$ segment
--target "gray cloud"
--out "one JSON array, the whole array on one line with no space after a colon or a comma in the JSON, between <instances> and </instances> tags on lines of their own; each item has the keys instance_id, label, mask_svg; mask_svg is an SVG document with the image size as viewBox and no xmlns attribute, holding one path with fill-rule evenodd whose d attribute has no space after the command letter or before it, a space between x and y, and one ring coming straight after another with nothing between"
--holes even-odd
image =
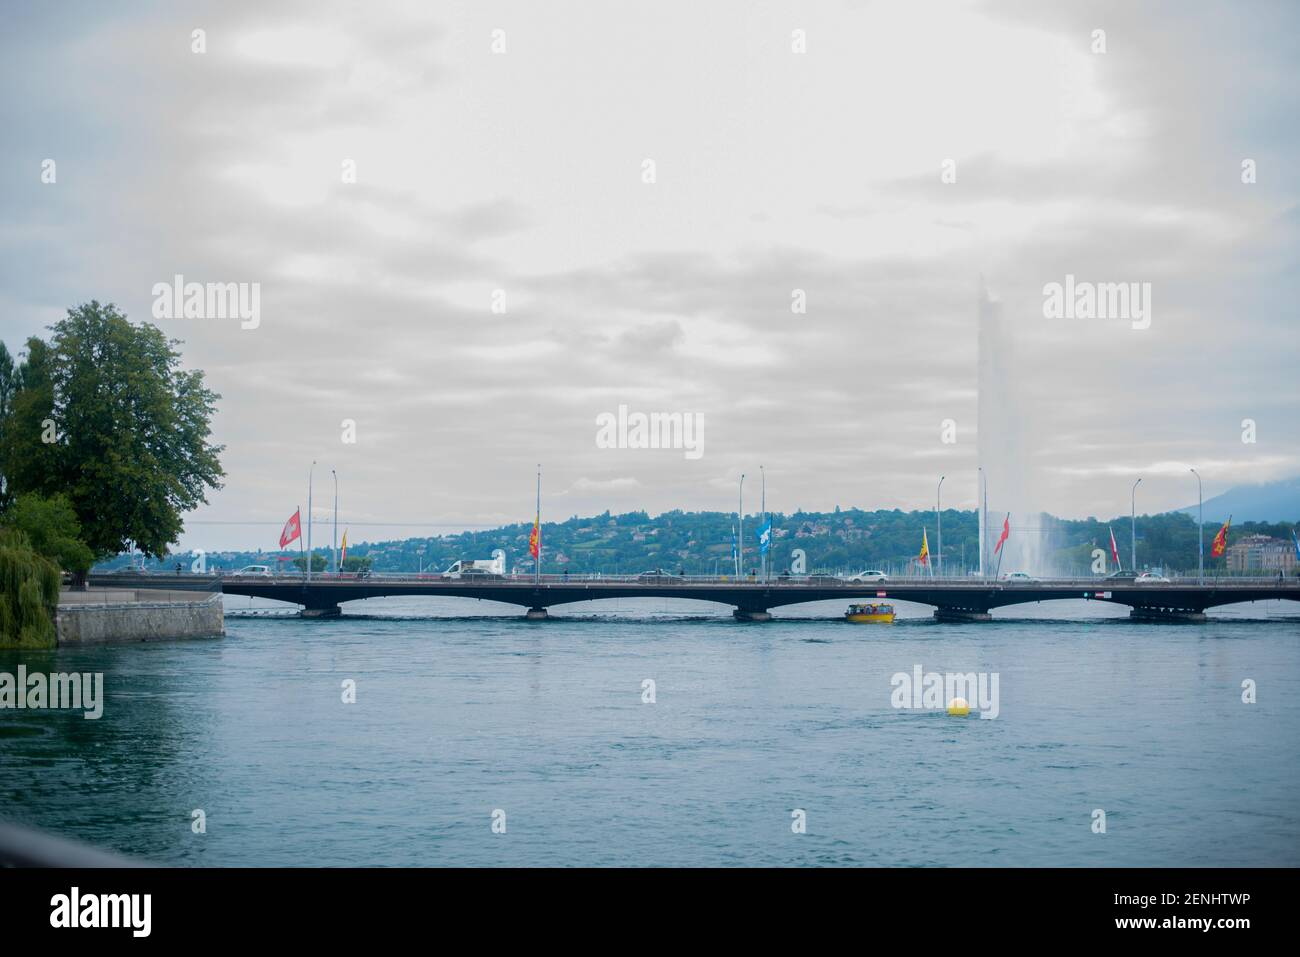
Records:
<instances>
[{"instance_id":1,"label":"gray cloud","mask_svg":"<svg viewBox=\"0 0 1300 957\"><path fill-rule=\"evenodd\" d=\"M525 5L427 14L421 6L109 7L22 10L0 44L3 97L0 335L13 348L80 300L116 300L133 318L148 320L152 283L172 277L263 283L263 324L253 332L212 320L160 320L224 397L216 426L230 480L198 520L269 521L304 502L307 465L316 458L318 483L335 467L354 540L405 533L363 523L487 522L528 517L535 462L567 514L622 508L732 508L737 474L766 465L774 507L925 506L944 472L946 501L974 501L977 289L983 275L1017 333L1006 360L1052 509L1066 515L1124 511L1123 469L1151 468L1149 507L1185 505L1188 492L1160 462L1209 462L1207 489L1300 470L1294 333L1298 200L1294 183L1296 70L1286 46L1297 15L1280 7L1195 6L1191 18L1149 7L956 6L1002 54L1064 42L1084 52L1093 26L1107 28L1109 53L1090 62L1100 113L1081 111L1074 148L1021 152L946 113L953 143L929 158L935 110L979 78L944 74L884 91L860 83L885 25L893 46L922 58L946 22L917 33L902 12L844 10L842 30L810 13L810 54L791 60L784 8L732 5L701 26L685 5L666 7L643 41L709 49L711 59L631 56L594 5L548 23ZM1072 273L1083 280L1152 282L1156 313L1151 330L1042 319L1042 286ZM595 448L595 417L618 406L704 415L706 456ZM186 544L273 544L262 527L194 525ZM1011 136L1036 118L989 101L982 120ZM1236 176L1243 155L1259 160L1260 183L1245 187ZM643 157L658 157L661 179L652 188L638 181ZM1260 446L1240 445L1241 418L1260 420ZM512 52L492 58L488 30L506 28ZM208 29L209 54L188 52L192 27ZM939 183L938 161L957 158L958 184ZM38 181L43 157L59 160L57 186ZM937 441L943 418L959 422L957 446ZM342 159L356 158L359 182L340 184ZM357 421L358 444L339 442L342 419ZM807 314L791 312L792 290L807 292ZM494 289L506 292L506 313L489 310Z\"/></svg>"}]
</instances>

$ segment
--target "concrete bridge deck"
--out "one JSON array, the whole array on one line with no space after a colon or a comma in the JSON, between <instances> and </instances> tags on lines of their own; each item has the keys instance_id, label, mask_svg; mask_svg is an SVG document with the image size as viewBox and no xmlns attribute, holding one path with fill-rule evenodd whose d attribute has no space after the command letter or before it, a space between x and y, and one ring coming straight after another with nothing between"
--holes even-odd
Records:
<instances>
[{"instance_id":1,"label":"concrete bridge deck","mask_svg":"<svg viewBox=\"0 0 1300 957\"><path fill-rule=\"evenodd\" d=\"M702 600L733 606L737 619L764 620L771 608L808 602L881 598L933 605L940 620L986 620L992 608L1039 601L1087 599L1129 606L1133 618L1160 620L1203 620L1206 608L1235 603L1282 599L1300 601L1300 579L1264 578L1177 579L1168 583L1141 584L1097 578L1061 579L1011 583L971 578L912 578L857 584L831 578L774 579L768 582L711 577L664 576L650 582L634 576L543 576L539 582L525 576L450 579L439 575L378 575L362 578L324 574L307 582L301 577L91 575L92 587L159 587L214 591L302 604L304 617L326 617L340 613L339 605L348 601L405 595L463 597L514 604L528 609L528 617L541 618L550 606L607 599L645 597Z\"/></svg>"}]
</instances>

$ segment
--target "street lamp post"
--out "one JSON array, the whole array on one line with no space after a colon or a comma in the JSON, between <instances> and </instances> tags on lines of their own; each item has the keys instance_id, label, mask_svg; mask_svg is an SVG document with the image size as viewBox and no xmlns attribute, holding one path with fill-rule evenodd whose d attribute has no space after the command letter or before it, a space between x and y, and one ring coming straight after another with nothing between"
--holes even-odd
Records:
<instances>
[{"instance_id":1,"label":"street lamp post","mask_svg":"<svg viewBox=\"0 0 1300 957\"><path fill-rule=\"evenodd\" d=\"M309 473L308 526L306 564L305 575L307 583L311 581L312 561L312 490L314 467L317 462L313 460Z\"/></svg>"},{"instance_id":2,"label":"street lamp post","mask_svg":"<svg viewBox=\"0 0 1300 957\"><path fill-rule=\"evenodd\" d=\"M743 544L744 540L743 531L743 485L745 474L741 472L739 487L738 512L738 532L737 555L737 578L743 580Z\"/></svg>"},{"instance_id":3,"label":"street lamp post","mask_svg":"<svg viewBox=\"0 0 1300 957\"><path fill-rule=\"evenodd\" d=\"M982 502L977 504L979 512L980 539L979 543L980 551L980 577L984 579L986 572L987 539L989 532L987 525L988 512L987 505L987 475L980 466L978 469L981 487Z\"/></svg>"},{"instance_id":4,"label":"street lamp post","mask_svg":"<svg viewBox=\"0 0 1300 957\"><path fill-rule=\"evenodd\" d=\"M1201 477L1195 468L1190 468L1191 473L1196 475L1198 484L1198 580L1200 584L1204 585L1203 550L1203 498Z\"/></svg>"},{"instance_id":5,"label":"street lamp post","mask_svg":"<svg viewBox=\"0 0 1300 957\"><path fill-rule=\"evenodd\" d=\"M332 556L333 574L337 577L339 570L338 566L337 537L338 497L338 483L336 469L330 469L334 480L334 508L333 525L332 548Z\"/></svg>"},{"instance_id":6,"label":"street lamp post","mask_svg":"<svg viewBox=\"0 0 1300 957\"><path fill-rule=\"evenodd\" d=\"M942 484L946 476L941 476L938 485L936 493L936 516L937 538L937 563L939 567L939 576L943 575L941 516L941 509L940 500Z\"/></svg>"},{"instance_id":7,"label":"street lamp post","mask_svg":"<svg viewBox=\"0 0 1300 957\"><path fill-rule=\"evenodd\" d=\"M1135 573L1137 568L1136 557L1136 529L1135 494L1137 486L1141 483L1142 478L1138 478L1132 487L1131 494L1131 568Z\"/></svg>"},{"instance_id":8,"label":"street lamp post","mask_svg":"<svg viewBox=\"0 0 1300 957\"><path fill-rule=\"evenodd\" d=\"M984 472L984 546L986 550L988 546L988 472Z\"/></svg>"}]
</instances>

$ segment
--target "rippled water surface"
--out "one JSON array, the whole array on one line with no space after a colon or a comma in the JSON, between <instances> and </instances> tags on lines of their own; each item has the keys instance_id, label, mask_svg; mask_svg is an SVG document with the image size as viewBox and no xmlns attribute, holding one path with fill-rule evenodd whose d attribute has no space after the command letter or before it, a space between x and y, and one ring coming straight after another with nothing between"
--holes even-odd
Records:
<instances>
[{"instance_id":1,"label":"rippled water surface","mask_svg":"<svg viewBox=\"0 0 1300 957\"><path fill-rule=\"evenodd\" d=\"M1130 624L1121 610L1071 602L1004 610L992 624L933 624L922 607L899 606L906 618L888 627L838 621L842 604L795 607L768 624L737 623L720 607L645 600L556 609L550 622L524 622L515 611L468 600L398 599L355 603L335 622L247 614L267 605L229 597L226 639L62 650L46 654L0 653L0 671L103 671L108 699L98 722L72 712L0 711L0 815L165 863L192 865L1300 865L1300 619L1296 605L1251 605L1218 611L1207 625ZM992 720L891 707L892 675L923 671L998 673L999 716ZM206 812L207 833L192 833L192 810ZM1105 810L1106 834L1092 833L1093 809ZM793 810L806 812L807 833L792 833ZM1246 679L1256 682L1258 703L1241 702ZM356 681L356 703L341 702L345 680ZM645 680L654 681L655 703L642 703ZM505 834L491 829L497 809L504 812Z\"/></svg>"}]
</instances>

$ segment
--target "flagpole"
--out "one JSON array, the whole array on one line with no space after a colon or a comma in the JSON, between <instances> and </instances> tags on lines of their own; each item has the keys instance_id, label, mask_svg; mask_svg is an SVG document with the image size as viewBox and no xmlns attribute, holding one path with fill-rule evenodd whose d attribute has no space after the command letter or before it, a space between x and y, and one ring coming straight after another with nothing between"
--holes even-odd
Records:
<instances>
[{"instance_id":1,"label":"flagpole","mask_svg":"<svg viewBox=\"0 0 1300 957\"><path fill-rule=\"evenodd\" d=\"M762 518L760 526L760 539L766 529L766 524L767 516L765 504L765 467L760 464L761 488L761 506ZM761 574L761 579L765 584L767 580L767 550L762 547L762 543L760 540Z\"/></svg>"},{"instance_id":2,"label":"flagpole","mask_svg":"<svg viewBox=\"0 0 1300 957\"><path fill-rule=\"evenodd\" d=\"M338 562L338 551L337 547L338 543L337 527L338 509L338 487L337 474L335 469L330 469L334 480L334 514L333 518L332 555L333 573L336 577L339 571Z\"/></svg>"},{"instance_id":3,"label":"flagpole","mask_svg":"<svg viewBox=\"0 0 1300 957\"><path fill-rule=\"evenodd\" d=\"M540 525L540 488L541 466L538 462L537 469L536 515L537 541L537 553L535 557L535 583L540 583L540 572L542 549Z\"/></svg>"}]
</instances>

